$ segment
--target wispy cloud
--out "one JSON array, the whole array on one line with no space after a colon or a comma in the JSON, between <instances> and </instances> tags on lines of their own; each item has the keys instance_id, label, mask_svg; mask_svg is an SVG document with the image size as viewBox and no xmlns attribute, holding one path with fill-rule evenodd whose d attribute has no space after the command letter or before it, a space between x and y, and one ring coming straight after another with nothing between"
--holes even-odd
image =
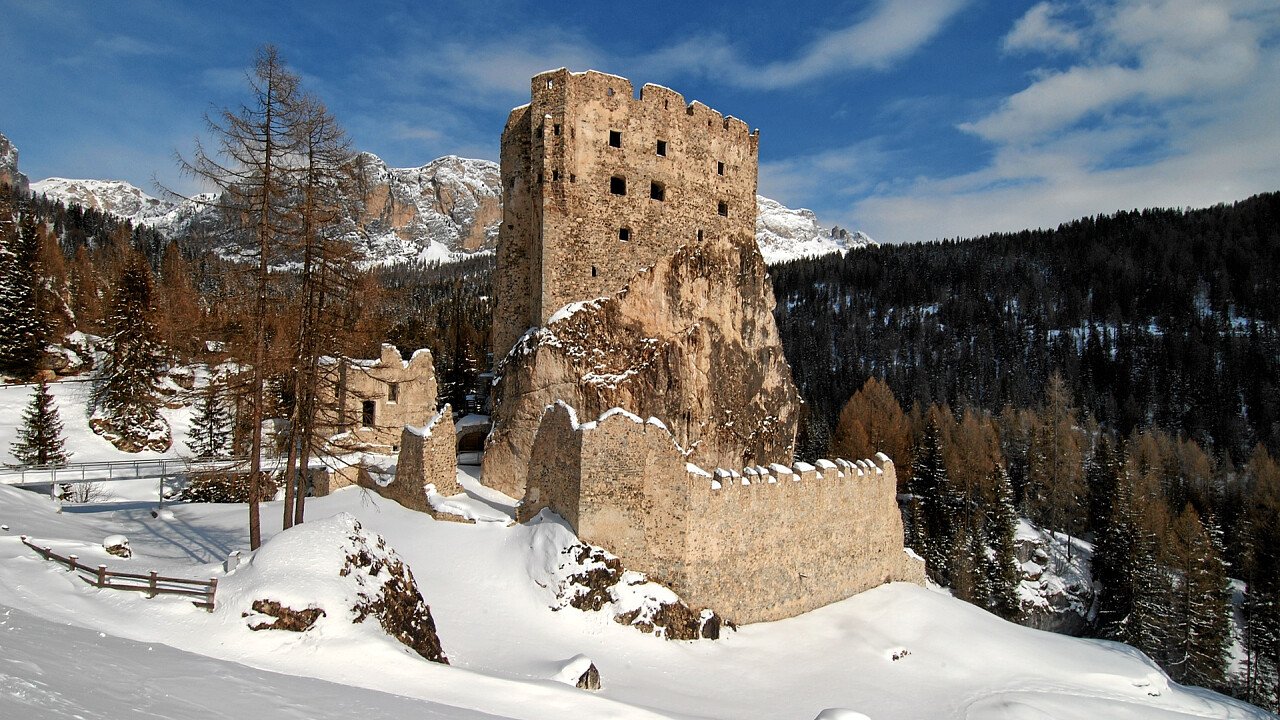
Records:
<instances>
[{"instance_id":1,"label":"wispy cloud","mask_svg":"<svg viewBox=\"0 0 1280 720\"><path fill-rule=\"evenodd\" d=\"M1002 44L1006 52L1032 51L1041 52L1072 51L1079 50L1083 43L1080 32L1059 17L1063 10L1062 6L1047 2L1042 2L1034 6L1017 21L1012 29L1005 37Z\"/></svg>"},{"instance_id":2,"label":"wispy cloud","mask_svg":"<svg viewBox=\"0 0 1280 720\"><path fill-rule=\"evenodd\" d=\"M1034 71L1030 85L998 102L996 108L959 128L991 144L991 160L981 168L961 175L920 179L892 192L869 195L850 208L858 223L885 240L914 240L1052 225L1082 215L1133 207L1212 204L1280 186L1280 52L1274 44L1280 33L1280 7L1250 0L1123 0L1105 5L1089 0L1081 6L1090 20L1073 29L1075 40L1066 40L1068 30L1053 24L1056 10L1043 4L1031 8L1004 39L1005 47L1030 48L1033 38L1056 39L1040 49L1059 52L1072 42L1089 51L1064 69L1047 65Z\"/></svg>"},{"instance_id":3,"label":"wispy cloud","mask_svg":"<svg viewBox=\"0 0 1280 720\"><path fill-rule=\"evenodd\" d=\"M694 38L660 50L643 60L647 64L675 72L694 71L719 78L739 86L766 89L788 88L843 72L862 69L883 70L918 50L931 39L967 4L966 0L882 0L872 10L847 25L820 35L794 58L761 64L744 59L741 53L721 36Z\"/></svg>"}]
</instances>

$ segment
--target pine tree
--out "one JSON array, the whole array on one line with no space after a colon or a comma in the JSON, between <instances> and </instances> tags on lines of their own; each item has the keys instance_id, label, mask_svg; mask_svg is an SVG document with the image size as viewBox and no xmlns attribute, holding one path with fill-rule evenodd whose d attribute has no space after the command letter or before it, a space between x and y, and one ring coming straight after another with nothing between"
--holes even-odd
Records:
<instances>
[{"instance_id":1,"label":"pine tree","mask_svg":"<svg viewBox=\"0 0 1280 720\"><path fill-rule=\"evenodd\" d=\"M194 414L187 441L187 445L197 458L220 458L229 456L231 431L230 426L230 415L223 402L223 387L217 380L212 379L199 394L194 407Z\"/></svg>"},{"instance_id":2,"label":"pine tree","mask_svg":"<svg viewBox=\"0 0 1280 720\"><path fill-rule=\"evenodd\" d=\"M995 500L986 505L983 525L985 542L990 551L983 556L980 566L986 595L986 607L992 612L1008 620L1016 621L1021 615L1021 608L1017 590L1022 576L1017 562L1016 547L1017 516L1014 504L1012 484L1003 466L999 464L993 472L990 482L995 491Z\"/></svg>"},{"instance_id":3,"label":"pine tree","mask_svg":"<svg viewBox=\"0 0 1280 720\"><path fill-rule=\"evenodd\" d=\"M1224 682L1231 621L1230 593L1226 568L1220 544L1189 502L1174 524L1172 541L1177 574L1173 596L1170 656L1167 666L1172 677L1179 682L1207 687L1221 687Z\"/></svg>"},{"instance_id":4,"label":"pine tree","mask_svg":"<svg viewBox=\"0 0 1280 720\"><path fill-rule=\"evenodd\" d=\"M24 465L59 465L67 462L69 455L64 448L63 428L56 405L45 381L41 381L36 387L35 392L23 416L23 424L19 432L18 439L12 446L12 454Z\"/></svg>"},{"instance_id":5,"label":"pine tree","mask_svg":"<svg viewBox=\"0 0 1280 720\"><path fill-rule=\"evenodd\" d=\"M125 267L113 293L111 310L107 320L106 358L99 373L92 397L93 413L90 426L123 450L134 451L145 449L163 451L170 446L170 429L159 413L160 402L157 393L168 355L155 324L155 295L149 267L141 255L134 252Z\"/></svg>"},{"instance_id":6,"label":"pine tree","mask_svg":"<svg viewBox=\"0 0 1280 720\"><path fill-rule=\"evenodd\" d=\"M949 585L952 579L951 564L955 551L956 528L958 505L953 493L942 454L941 435L936 410L931 410L923 436L913 451L914 464L908 490L919 509L915 524L919 552L925 560L929 575L939 584Z\"/></svg>"},{"instance_id":7,"label":"pine tree","mask_svg":"<svg viewBox=\"0 0 1280 720\"><path fill-rule=\"evenodd\" d=\"M45 343L47 333L40 323L36 299L36 285L35 268L39 239L35 219L23 203L15 207L11 201L0 202L0 371L21 377L30 377L35 374Z\"/></svg>"}]
</instances>

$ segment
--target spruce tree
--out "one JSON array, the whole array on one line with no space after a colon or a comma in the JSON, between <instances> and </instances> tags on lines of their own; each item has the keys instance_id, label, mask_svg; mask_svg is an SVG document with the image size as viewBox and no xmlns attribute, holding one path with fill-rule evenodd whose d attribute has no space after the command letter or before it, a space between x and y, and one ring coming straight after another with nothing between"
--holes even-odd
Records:
<instances>
[{"instance_id":1,"label":"spruce tree","mask_svg":"<svg viewBox=\"0 0 1280 720\"><path fill-rule=\"evenodd\" d=\"M170 446L170 429L159 413L160 402L157 393L166 365L167 353L155 324L155 294L149 267L141 255L132 253L123 270L114 292L107 324L106 356L93 391L93 415L90 422L92 428L122 449L135 452L144 449L163 451Z\"/></svg>"},{"instance_id":2,"label":"spruce tree","mask_svg":"<svg viewBox=\"0 0 1280 720\"><path fill-rule=\"evenodd\" d=\"M986 590L986 606L988 610L1006 619L1016 621L1021 615L1018 587L1021 580L1021 574L1016 555L1016 539L1017 521L1012 484L1002 464L996 466L990 481L995 491L994 501L986 504L983 530L989 552L983 556L980 568Z\"/></svg>"},{"instance_id":3,"label":"spruce tree","mask_svg":"<svg viewBox=\"0 0 1280 720\"><path fill-rule=\"evenodd\" d=\"M230 437L230 415L224 404L222 386L218 381L212 379L199 394L194 407L194 414L188 436L187 445L197 458L221 458L229 455Z\"/></svg>"},{"instance_id":4,"label":"spruce tree","mask_svg":"<svg viewBox=\"0 0 1280 720\"><path fill-rule=\"evenodd\" d=\"M23 204L6 201L0 208L0 372L26 378L34 375L46 340L46 333L41 326L36 300L36 286L35 267L38 245L38 232L34 217Z\"/></svg>"},{"instance_id":5,"label":"spruce tree","mask_svg":"<svg viewBox=\"0 0 1280 720\"><path fill-rule=\"evenodd\" d=\"M1178 682L1209 687L1223 687L1231 623L1230 594L1226 569L1221 547L1211 527L1206 526L1189 502L1173 526L1173 550L1177 564L1177 579L1173 596L1173 623L1171 629L1169 671Z\"/></svg>"},{"instance_id":6,"label":"spruce tree","mask_svg":"<svg viewBox=\"0 0 1280 720\"><path fill-rule=\"evenodd\" d=\"M64 448L63 428L56 405L46 382L42 380L37 386L30 402L23 416L23 424L19 431L18 440L13 444L11 452L24 465L59 465L67 462L69 455Z\"/></svg>"},{"instance_id":7,"label":"spruce tree","mask_svg":"<svg viewBox=\"0 0 1280 720\"><path fill-rule=\"evenodd\" d=\"M943 585L949 585L952 579L951 563L955 555L955 541L958 510L943 458L940 431L936 413L931 412L922 438L912 453L914 460L909 490L918 509L915 530L918 545L917 549L926 562L928 573L933 580Z\"/></svg>"}]
</instances>

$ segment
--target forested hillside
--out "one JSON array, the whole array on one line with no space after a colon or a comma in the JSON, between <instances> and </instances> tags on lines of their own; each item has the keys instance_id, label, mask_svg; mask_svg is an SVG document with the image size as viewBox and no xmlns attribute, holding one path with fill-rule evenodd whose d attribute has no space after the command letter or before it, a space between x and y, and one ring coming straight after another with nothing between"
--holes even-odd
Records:
<instances>
[{"instance_id":1,"label":"forested hillside","mask_svg":"<svg viewBox=\"0 0 1280 720\"><path fill-rule=\"evenodd\" d=\"M871 376L884 378L904 405L967 402L994 412L1006 405L1025 408L1038 403L1050 374L1061 373L1077 405L1124 436L1139 427L1158 426L1239 460L1261 441L1274 453L1280 446L1280 194L1274 193L1204 210L1145 210L1079 220L1052 230L988 236L970 240L870 248L856 253L795 261L772 268L778 307L776 314L799 387L819 418L832 427L842 403Z\"/></svg>"},{"instance_id":2,"label":"forested hillside","mask_svg":"<svg viewBox=\"0 0 1280 720\"><path fill-rule=\"evenodd\" d=\"M778 322L795 378L809 407L798 440L798 455L859 457L883 449L903 471L908 543L927 559L931 576L965 599L1012 618L1020 612L1010 597L1010 517L1016 513L1052 530L1091 542L1093 584L1086 594L1085 632L1140 647L1180 681L1222 689L1273 709L1280 697L1280 562L1280 468L1273 458L1280 443L1280 194L1266 194L1232 205L1192 211L1152 210L1084 219L1054 229L939 243L871 248L847 255L796 261L773 268ZM1245 581L1234 605L1228 577Z\"/></svg>"}]
</instances>

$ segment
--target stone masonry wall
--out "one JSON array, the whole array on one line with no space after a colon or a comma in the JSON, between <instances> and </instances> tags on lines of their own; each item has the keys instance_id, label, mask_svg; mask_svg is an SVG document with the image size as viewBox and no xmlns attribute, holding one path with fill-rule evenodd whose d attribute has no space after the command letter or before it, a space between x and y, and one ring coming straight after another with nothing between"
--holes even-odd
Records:
<instances>
[{"instance_id":1,"label":"stone masonry wall","mask_svg":"<svg viewBox=\"0 0 1280 720\"><path fill-rule=\"evenodd\" d=\"M499 362L525 330L540 326L564 304L616 293L635 274L685 243L734 234L754 237L759 135L740 120L725 116L668 88L645 84L637 98L628 79L593 71L573 74L564 68L536 75L531 82L531 103L513 110L503 131L501 156L504 216L499 232L495 286L497 300L493 336L494 359Z\"/></svg>"},{"instance_id":2,"label":"stone masonry wall","mask_svg":"<svg viewBox=\"0 0 1280 720\"><path fill-rule=\"evenodd\" d=\"M763 622L793 616L891 581L924 582L923 563L904 552L902 526L896 503L896 479L892 462L882 455L873 462L821 461L817 467L802 464L711 474L686 464L684 453L661 424L619 411L608 412L598 421L577 426L567 405L549 407L543 424L557 427L555 438L562 441L575 434L581 446L580 473L543 471L551 456L536 455L522 515L532 515L545 506L561 513L585 542L601 546L620 557L623 564L668 585L692 607L708 607L737 623ZM573 490L580 485L575 508Z\"/></svg>"},{"instance_id":3,"label":"stone masonry wall","mask_svg":"<svg viewBox=\"0 0 1280 720\"><path fill-rule=\"evenodd\" d=\"M423 427L407 425L403 428L399 454L394 479L384 486L362 469L358 472L356 483L409 509L436 515L427 498L425 485L433 483L438 494L448 496L463 492L456 479L456 458L452 409L447 404Z\"/></svg>"},{"instance_id":4,"label":"stone masonry wall","mask_svg":"<svg viewBox=\"0 0 1280 720\"><path fill-rule=\"evenodd\" d=\"M333 360L326 368L326 379L321 384L317 422L323 434L328 437L345 433L333 443L344 450L374 444L397 449L404 425L423 425L436 413L437 391L432 355L428 349L417 350L408 362L403 361L397 347L383 343L378 360ZM368 425L363 424L365 402L373 402L373 423Z\"/></svg>"}]
</instances>

